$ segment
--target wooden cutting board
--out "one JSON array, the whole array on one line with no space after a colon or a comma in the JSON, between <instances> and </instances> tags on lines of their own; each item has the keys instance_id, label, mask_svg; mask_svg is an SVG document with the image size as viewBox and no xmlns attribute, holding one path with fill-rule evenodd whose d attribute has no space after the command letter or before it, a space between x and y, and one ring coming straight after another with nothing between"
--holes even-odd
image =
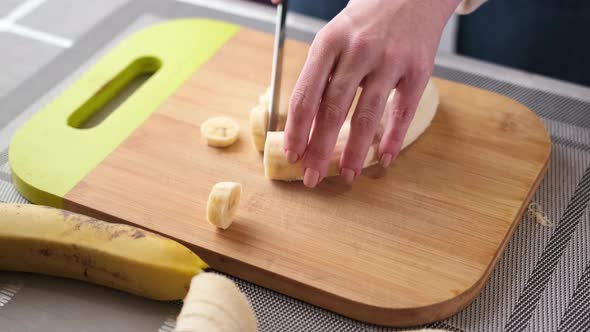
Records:
<instances>
[{"instance_id":1,"label":"wooden cutting board","mask_svg":"<svg viewBox=\"0 0 590 332\"><path fill-rule=\"evenodd\" d=\"M522 105L501 95L435 78L442 102L431 127L386 171L370 167L350 188L331 178L312 191L300 184L268 181L264 176L261 155L254 150L248 132L248 113L269 82L272 51L272 35L210 20L185 20L169 22L143 30L120 44L66 91L32 118L14 137L10 149L10 163L18 190L32 202L64 208L107 220L134 224L169 236L191 247L214 268L355 319L386 325L414 325L442 319L459 311L475 298L491 273L546 169L550 152L550 139L540 119ZM228 231L218 231L205 221L205 208L210 188L219 181L240 181L244 191L237 220ZM199 125L208 118L219 115L233 116L242 126L240 141L229 149L208 148L200 136ZM151 76L103 122L87 119L137 76ZM308 44L289 40L286 53L285 90L289 92L306 57Z\"/></svg>"}]
</instances>

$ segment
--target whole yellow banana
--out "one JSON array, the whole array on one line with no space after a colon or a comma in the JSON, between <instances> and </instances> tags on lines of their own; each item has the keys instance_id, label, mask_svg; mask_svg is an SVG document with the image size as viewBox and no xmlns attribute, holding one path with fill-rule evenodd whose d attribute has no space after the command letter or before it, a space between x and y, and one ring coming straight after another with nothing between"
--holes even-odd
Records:
<instances>
[{"instance_id":1,"label":"whole yellow banana","mask_svg":"<svg viewBox=\"0 0 590 332\"><path fill-rule=\"evenodd\" d=\"M183 299L188 291L192 277L208 266L199 257L187 248L170 239L132 226L109 223L66 211L42 206L10 204L0 204L0 270L31 272L76 279L110 287L155 300L174 300Z\"/></svg>"}]
</instances>

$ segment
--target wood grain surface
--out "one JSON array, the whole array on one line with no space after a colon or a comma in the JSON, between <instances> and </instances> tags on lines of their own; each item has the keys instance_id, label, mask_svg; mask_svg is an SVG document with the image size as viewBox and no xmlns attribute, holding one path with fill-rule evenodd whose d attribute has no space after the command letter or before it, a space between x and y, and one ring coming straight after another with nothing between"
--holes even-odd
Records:
<instances>
[{"instance_id":1,"label":"wood grain surface","mask_svg":"<svg viewBox=\"0 0 590 332\"><path fill-rule=\"evenodd\" d=\"M248 112L269 83L273 36L243 28L136 131L65 197L65 208L108 220L135 224L172 237L191 247L214 268L353 318L377 324L404 326L425 323L448 317L464 307L477 296L509 239L546 169L550 151L550 140L540 119L517 102L492 93L435 78L441 97L441 105L432 125L413 145L403 151L398 161L386 171L372 166L349 188L335 179L328 179L315 190L306 189L301 183L271 182L264 177L262 156L254 150L248 132ZM243 194L237 221L226 231L218 231L207 223L205 216L207 197L213 184L222 181L235 181L243 184ZM199 125L208 117L229 114L242 125L240 140L229 149L208 148L200 136ZM306 57L308 45L288 40L285 63L285 91L289 91Z\"/></svg>"}]
</instances>

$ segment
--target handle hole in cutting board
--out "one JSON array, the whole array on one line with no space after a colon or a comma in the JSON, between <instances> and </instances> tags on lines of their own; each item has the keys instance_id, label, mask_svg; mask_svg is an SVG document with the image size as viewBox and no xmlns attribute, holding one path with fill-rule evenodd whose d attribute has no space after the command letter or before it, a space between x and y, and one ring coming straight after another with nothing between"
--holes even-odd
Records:
<instances>
[{"instance_id":1,"label":"handle hole in cutting board","mask_svg":"<svg viewBox=\"0 0 590 332\"><path fill-rule=\"evenodd\" d=\"M89 129L97 126L101 123L132 95L144 84L161 68L162 64L158 58L147 56L135 60L116 76L111 80L104 84L93 96L71 114L67 121L69 126L78 129Z\"/></svg>"}]
</instances>

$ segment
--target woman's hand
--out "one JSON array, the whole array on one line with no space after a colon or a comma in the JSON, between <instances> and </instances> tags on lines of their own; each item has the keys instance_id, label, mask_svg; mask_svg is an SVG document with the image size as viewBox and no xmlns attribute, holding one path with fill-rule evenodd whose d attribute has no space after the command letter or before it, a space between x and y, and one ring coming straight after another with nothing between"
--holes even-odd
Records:
<instances>
[{"instance_id":1,"label":"woman's hand","mask_svg":"<svg viewBox=\"0 0 590 332\"><path fill-rule=\"evenodd\" d=\"M386 168L397 158L403 141L425 87L432 72L434 59L443 28L461 0L351 0L346 8L318 33L310 48L307 60L292 93L285 132L285 152L289 162L293 163L302 158L305 166L304 185L314 188L325 177L329 161L339 132L353 101L357 88L362 85L363 90L351 121L351 132L340 161L340 175L350 184L361 172L363 163L380 122L389 93L393 88L397 89L394 100L393 116L389 117L379 147L380 164ZM276 4L281 0L273 0Z\"/></svg>"}]
</instances>

